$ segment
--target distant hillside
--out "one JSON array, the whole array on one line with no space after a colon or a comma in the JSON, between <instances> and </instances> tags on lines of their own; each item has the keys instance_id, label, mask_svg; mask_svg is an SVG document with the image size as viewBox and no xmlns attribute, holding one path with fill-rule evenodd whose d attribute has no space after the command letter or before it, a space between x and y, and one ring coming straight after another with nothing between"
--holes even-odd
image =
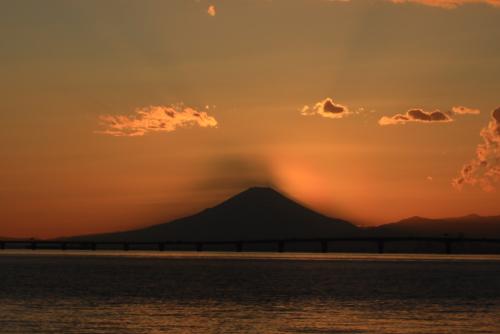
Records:
<instances>
[{"instance_id":1,"label":"distant hillside","mask_svg":"<svg viewBox=\"0 0 500 334\"><path fill-rule=\"evenodd\" d=\"M9 237L0 236L0 240L5 241L19 240L19 238L15 238ZM24 239L29 239L27 238L26 238Z\"/></svg>"},{"instance_id":2,"label":"distant hillside","mask_svg":"<svg viewBox=\"0 0 500 334\"><path fill-rule=\"evenodd\" d=\"M450 218L436 219L432 219L420 217L414 217L402 220L398 222L384 225L374 228L368 229L377 235L390 236L440 236L447 235L451 236L478 237L500 237L500 216L496 216L484 217L476 215L467 215L469 216Z\"/></svg>"},{"instance_id":3,"label":"distant hillside","mask_svg":"<svg viewBox=\"0 0 500 334\"><path fill-rule=\"evenodd\" d=\"M287 198L273 189L254 187L241 193L212 208L207 209L197 214L167 223L141 229L123 232L77 237L71 239L76 240L115 241L173 241L177 240L190 241L272 239L302 238L339 237L353 236L361 233L359 228L341 219L330 218L309 209Z\"/></svg>"}]
</instances>

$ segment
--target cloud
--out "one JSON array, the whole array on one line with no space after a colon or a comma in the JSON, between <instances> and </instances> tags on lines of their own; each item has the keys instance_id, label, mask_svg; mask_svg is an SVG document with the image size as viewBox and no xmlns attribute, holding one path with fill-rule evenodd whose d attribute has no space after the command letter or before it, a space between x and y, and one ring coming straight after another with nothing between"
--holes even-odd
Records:
<instances>
[{"instance_id":1,"label":"cloud","mask_svg":"<svg viewBox=\"0 0 500 334\"><path fill-rule=\"evenodd\" d=\"M491 191L495 190L494 184L500 181L500 107L492 112L491 119L488 125L480 131L480 135L483 139L483 143L479 144L476 149L476 157L471 161L463 166L458 177L452 180L452 185L456 188L460 190L467 184L473 186L477 185L485 191Z\"/></svg>"},{"instance_id":2,"label":"cloud","mask_svg":"<svg viewBox=\"0 0 500 334\"><path fill-rule=\"evenodd\" d=\"M452 108L452 113L462 115L468 114L472 115L476 115L480 114L480 110L479 109L475 109L462 106L457 106Z\"/></svg>"},{"instance_id":3,"label":"cloud","mask_svg":"<svg viewBox=\"0 0 500 334\"><path fill-rule=\"evenodd\" d=\"M429 6L442 8L449 9L454 9L460 6L467 4L479 4L479 3L492 5L493 6L500 7L500 0L388 0L397 4L402 3L415 3Z\"/></svg>"},{"instance_id":4,"label":"cloud","mask_svg":"<svg viewBox=\"0 0 500 334\"><path fill-rule=\"evenodd\" d=\"M340 104L335 103L332 98L328 97L322 101L318 102L312 107L307 105L302 108L301 113L303 116L319 115L327 118L338 119L351 114L351 113L347 107Z\"/></svg>"},{"instance_id":5,"label":"cloud","mask_svg":"<svg viewBox=\"0 0 500 334\"><path fill-rule=\"evenodd\" d=\"M99 133L114 136L142 136L151 132L170 132L175 130L180 127L185 127L197 125L201 127L217 127L217 120L204 112L180 105L172 105L170 106L152 106L135 109L135 114L131 116L121 115L103 115L99 117L100 125L105 129L97 132Z\"/></svg>"},{"instance_id":6,"label":"cloud","mask_svg":"<svg viewBox=\"0 0 500 334\"><path fill-rule=\"evenodd\" d=\"M414 3L428 6L441 8L446 9L454 9L460 6L468 4L487 4L496 7L500 7L500 0L378 0L383 1L390 2L395 4ZM328 0L334 2L348 2L351 0Z\"/></svg>"},{"instance_id":7,"label":"cloud","mask_svg":"<svg viewBox=\"0 0 500 334\"><path fill-rule=\"evenodd\" d=\"M216 16L217 13L216 8L214 5L210 5L208 8L207 12L208 14L209 15L213 17Z\"/></svg>"},{"instance_id":8,"label":"cloud","mask_svg":"<svg viewBox=\"0 0 500 334\"><path fill-rule=\"evenodd\" d=\"M438 110L431 112L427 112L421 109L412 109L403 114L397 114L391 117L383 116L378 122L380 126L393 125L405 124L408 122L435 123L442 123L451 122L454 120L446 113L442 112Z\"/></svg>"}]
</instances>

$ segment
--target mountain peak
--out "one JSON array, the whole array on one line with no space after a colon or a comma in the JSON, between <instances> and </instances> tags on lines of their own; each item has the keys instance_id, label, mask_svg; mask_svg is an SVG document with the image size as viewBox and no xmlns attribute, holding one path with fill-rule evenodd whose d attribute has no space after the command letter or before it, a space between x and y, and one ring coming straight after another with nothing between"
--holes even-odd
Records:
<instances>
[{"instance_id":1,"label":"mountain peak","mask_svg":"<svg viewBox=\"0 0 500 334\"><path fill-rule=\"evenodd\" d=\"M235 195L228 199L220 205L223 205L227 203L242 202L249 204L253 203L256 205L261 202L266 202L272 200L280 199L284 201L292 201L276 190L270 187L254 186L256 187L251 187Z\"/></svg>"},{"instance_id":2,"label":"mountain peak","mask_svg":"<svg viewBox=\"0 0 500 334\"><path fill-rule=\"evenodd\" d=\"M324 237L351 236L359 232L357 227L343 220L325 216L310 209L288 198L273 188L260 186L249 188L231 197L220 204L188 217L181 218L171 222L153 226L143 229L112 234L105 236L106 240L178 240L184 241L195 240L250 240L273 239L314 238Z\"/></svg>"},{"instance_id":3,"label":"mountain peak","mask_svg":"<svg viewBox=\"0 0 500 334\"><path fill-rule=\"evenodd\" d=\"M252 186L254 187L250 187L239 194L244 193L250 193L254 192L265 193L280 193L271 187L261 186Z\"/></svg>"}]
</instances>

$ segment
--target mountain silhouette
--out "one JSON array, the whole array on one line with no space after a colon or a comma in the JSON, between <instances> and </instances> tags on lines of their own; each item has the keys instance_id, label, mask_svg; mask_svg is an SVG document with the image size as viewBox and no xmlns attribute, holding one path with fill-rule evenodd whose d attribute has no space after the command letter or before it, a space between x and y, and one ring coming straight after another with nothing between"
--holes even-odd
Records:
<instances>
[{"instance_id":1,"label":"mountain silhouette","mask_svg":"<svg viewBox=\"0 0 500 334\"><path fill-rule=\"evenodd\" d=\"M303 206L293 201L271 188L253 187L234 196L212 208L206 209L194 215L175 220L171 222L131 231L94 235L72 238L80 240L115 241L217 241L225 241L261 239L315 238L328 237L343 237L356 235L361 229L346 221L325 216Z\"/></svg>"},{"instance_id":2,"label":"mountain silhouette","mask_svg":"<svg viewBox=\"0 0 500 334\"><path fill-rule=\"evenodd\" d=\"M449 218L433 219L416 216L402 220L398 222L384 225L370 229L378 235L389 236L442 236L446 235L455 237L459 236L470 237L500 237L500 216L494 216L484 217L474 214L465 216Z\"/></svg>"},{"instance_id":3,"label":"mountain silhouette","mask_svg":"<svg viewBox=\"0 0 500 334\"><path fill-rule=\"evenodd\" d=\"M0 236L0 240L5 241L13 240L17 240L17 238L8 237Z\"/></svg>"}]
</instances>

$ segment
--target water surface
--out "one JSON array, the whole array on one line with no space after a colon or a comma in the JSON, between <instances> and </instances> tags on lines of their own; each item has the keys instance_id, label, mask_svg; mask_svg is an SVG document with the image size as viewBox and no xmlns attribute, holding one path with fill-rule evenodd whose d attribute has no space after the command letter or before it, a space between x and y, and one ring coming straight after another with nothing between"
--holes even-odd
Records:
<instances>
[{"instance_id":1,"label":"water surface","mask_svg":"<svg viewBox=\"0 0 500 334\"><path fill-rule=\"evenodd\" d=\"M295 333L500 333L500 256L472 256L368 254L184 253L124 252L0 251L0 333Z\"/></svg>"}]
</instances>

